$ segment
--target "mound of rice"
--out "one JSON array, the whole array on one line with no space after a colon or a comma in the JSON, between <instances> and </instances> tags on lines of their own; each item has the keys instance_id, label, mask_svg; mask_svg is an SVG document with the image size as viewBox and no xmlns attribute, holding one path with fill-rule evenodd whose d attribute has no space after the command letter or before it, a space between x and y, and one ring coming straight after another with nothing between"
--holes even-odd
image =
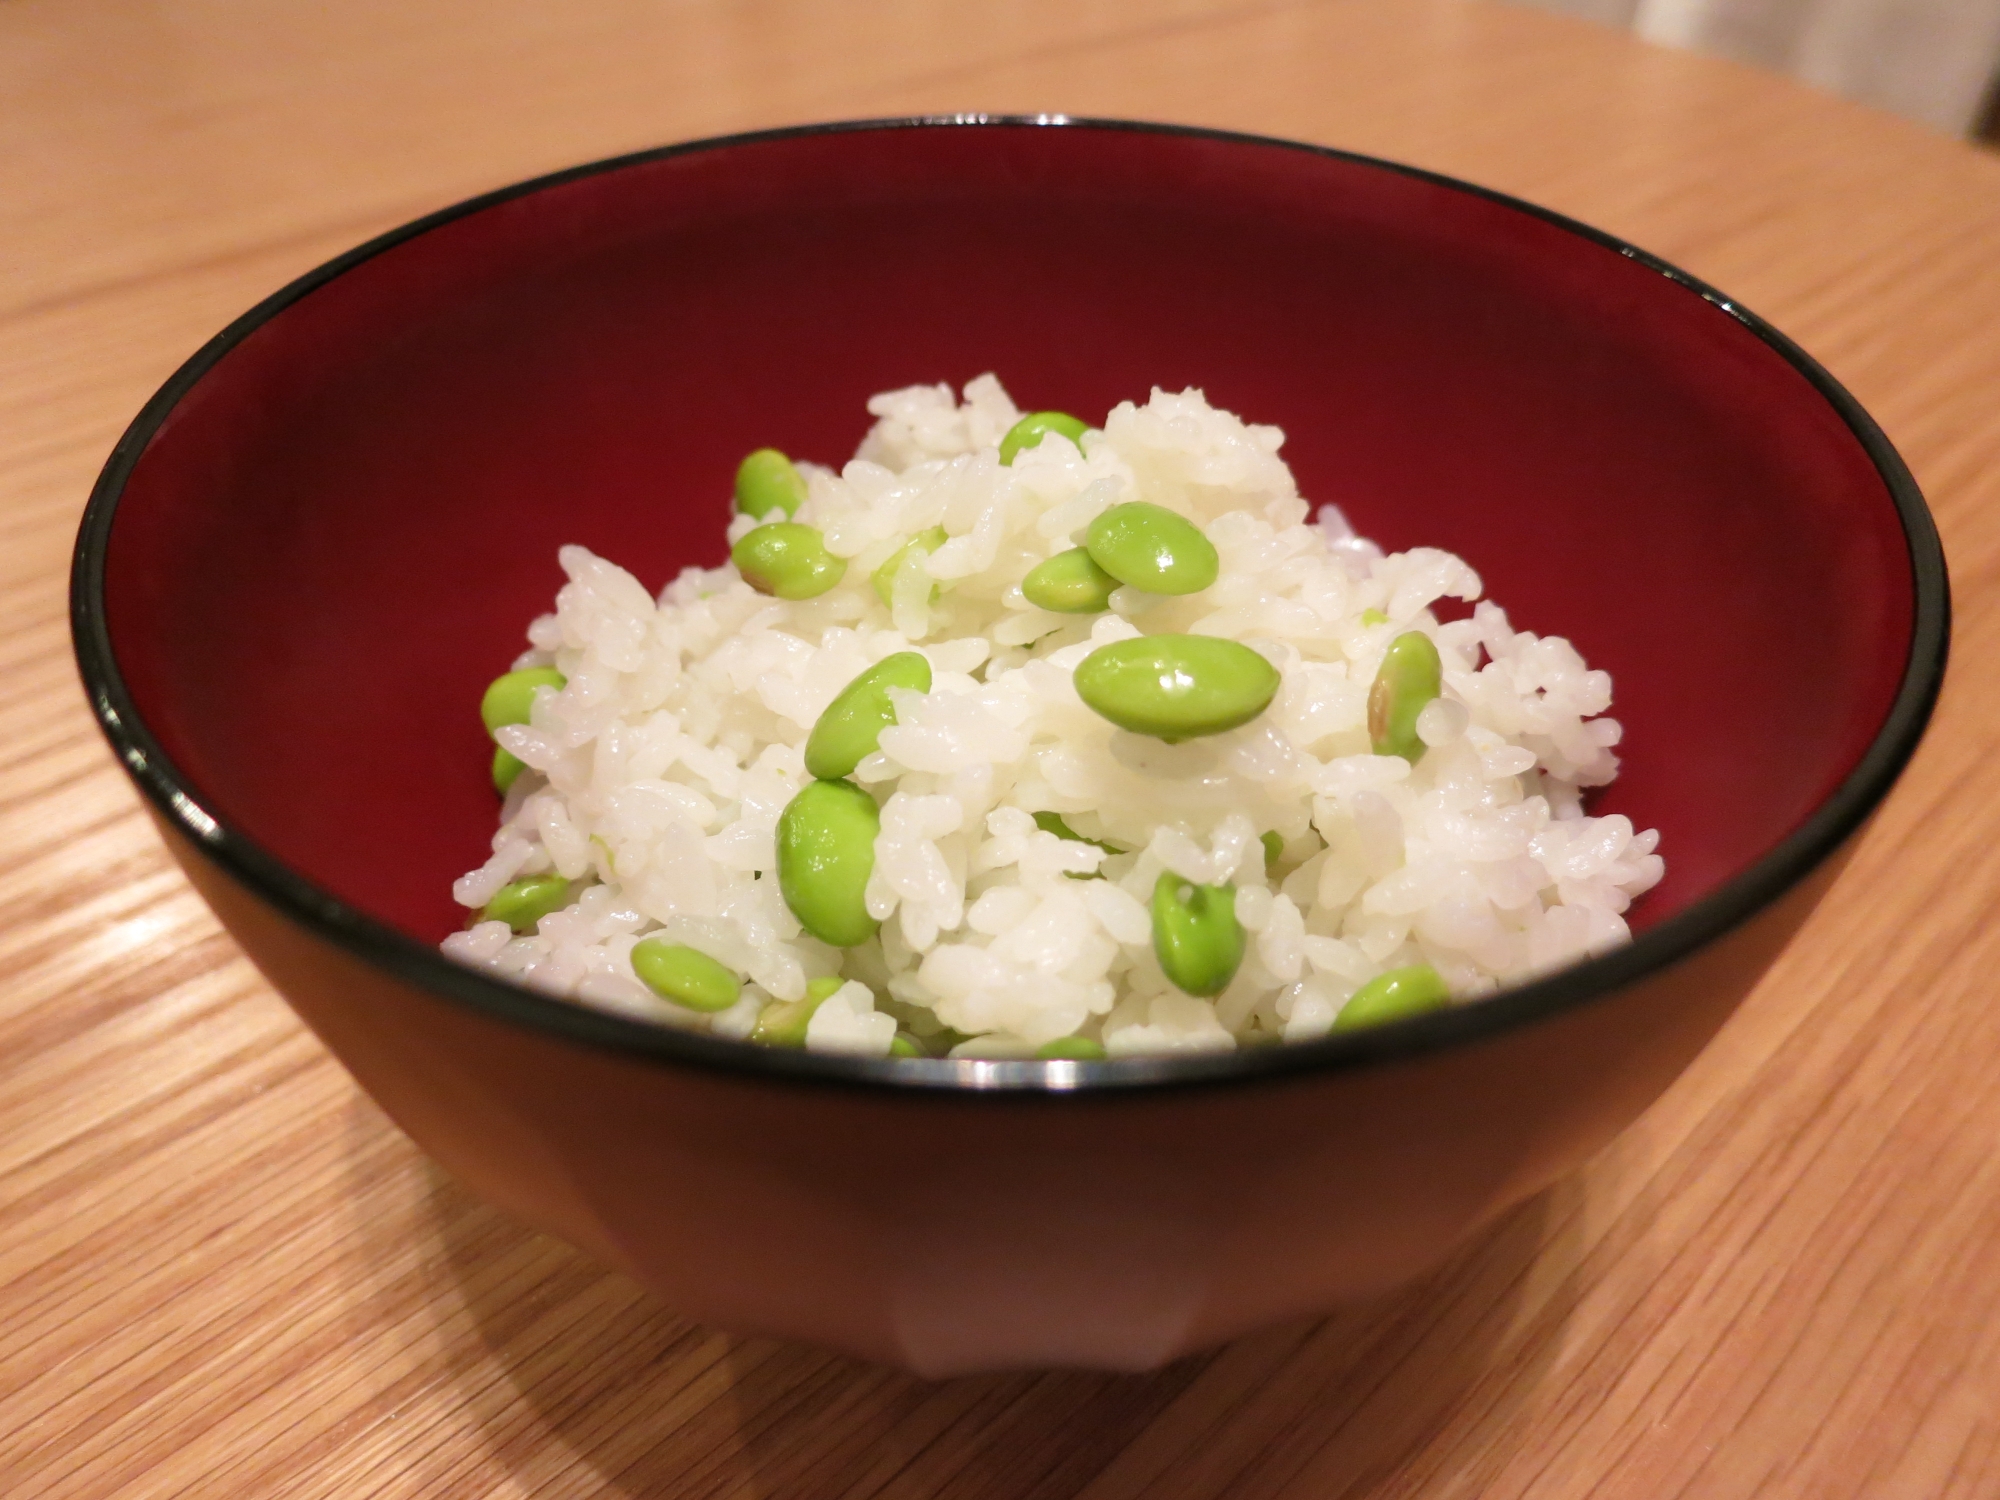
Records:
<instances>
[{"instance_id":1,"label":"mound of rice","mask_svg":"<svg viewBox=\"0 0 2000 1500\"><path fill-rule=\"evenodd\" d=\"M982 375L963 389L917 386L870 399L875 425L842 471L801 464L809 492L795 519L818 527L849 569L831 592L797 603L755 593L732 566L684 571L656 601L627 571L574 545L559 553L568 580L515 666L556 666L568 680L496 739L529 767L507 794L490 859L455 883L456 900L478 911L507 883L546 870L587 884L527 936L486 920L444 941L453 958L575 1002L732 1038L748 1037L764 1005L800 999L810 978L840 974L849 981L812 1013L808 1048L883 1056L898 1028L950 1056L1019 1057L1069 1035L1097 1040L1112 1057L1322 1037L1354 990L1386 969L1429 962L1462 1003L1626 941L1628 903L1662 876L1657 833L1583 811L1580 793L1616 775L1610 681L1562 639L1515 631L1494 602L1445 624L1429 608L1439 599L1480 600L1481 580L1459 557L1425 547L1385 556L1326 505L1313 518L1279 452L1284 434L1211 407L1197 389L1119 405L1078 447L1055 435L1002 466L996 445L1020 414L995 378ZM839 950L803 933L774 879L776 820L803 784L806 736L834 695L874 661L913 648L932 663L932 691L895 694L896 721L854 775L882 806L867 907L883 924L876 940ZM1078 699L1071 672L1097 646L1162 630L1233 637L1279 666L1284 685L1265 714L1229 733L1172 745L1115 728ZM1220 553L1219 581L1177 598L1121 589L1097 616L1043 613L1019 589L1030 567L1074 545L1101 510L1140 498L1193 518ZM1174 989L1154 959L1148 901L1163 869L1194 883L1233 883L1249 951L1231 984L1211 1001ZM1410 629L1431 635L1443 660L1443 693L1420 716L1421 760L1370 753L1366 694L1389 641ZM632 972L630 949L654 933L700 949L746 976L738 1004L707 1016L658 999ZM915 534L940 525L950 539L902 566L884 607L869 575ZM1112 854L1037 828L1038 810L1127 852ZM1264 832L1283 838L1283 855L1267 868ZM731 543L756 523L735 517Z\"/></svg>"}]
</instances>

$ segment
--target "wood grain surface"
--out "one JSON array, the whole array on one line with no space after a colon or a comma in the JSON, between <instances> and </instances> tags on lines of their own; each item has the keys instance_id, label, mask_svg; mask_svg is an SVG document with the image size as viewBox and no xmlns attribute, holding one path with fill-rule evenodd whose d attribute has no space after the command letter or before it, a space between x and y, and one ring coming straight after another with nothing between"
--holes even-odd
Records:
<instances>
[{"instance_id":1,"label":"wood grain surface","mask_svg":"<svg viewBox=\"0 0 2000 1500\"><path fill-rule=\"evenodd\" d=\"M348 0L0 0L0 960L0 1496L1347 1497L1994 1497L2000 1485L2000 703L1987 685L2000 627L2000 158L1782 81L1524 8L1430 0L1008 0L977 6L796 0ZM168 862L88 719L69 656L63 605L68 549L87 487L117 433L155 386L215 328L284 281L373 232L476 191L576 161L689 136L818 118L969 109L1121 114L1250 128L1385 154L1523 194L1627 236L1721 285L1801 340L1874 411L1911 463L1941 522L1956 589L1955 665L1930 737L1827 902L1720 1039L1657 1107L1590 1166L1518 1211L1422 1285L1317 1323L1281 1328L1138 1379L1054 1372L928 1384L805 1349L713 1333L466 1196L391 1128L241 958Z\"/></svg>"}]
</instances>

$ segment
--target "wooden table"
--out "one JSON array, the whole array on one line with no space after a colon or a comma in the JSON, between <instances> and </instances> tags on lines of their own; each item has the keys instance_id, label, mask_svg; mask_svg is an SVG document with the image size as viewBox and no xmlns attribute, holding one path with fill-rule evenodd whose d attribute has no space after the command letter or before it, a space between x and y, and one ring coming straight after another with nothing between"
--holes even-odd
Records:
<instances>
[{"instance_id":1,"label":"wooden table","mask_svg":"<svg viewBox=\"0 0 2000 1500\"><path fill-rule=\"evenodd\" d=\"M2000 158L1786 83L1526 9L1431 0L1030 0L983 7L667 0L350 0L341 6L122 0L8 0L0 26L0 905L0 1496L1315 1496L1990 1496L2000 1492L2000 972L2000 701L1978 688L2000 646ZM1800 339L1879 416L1933 501L1958 587L1956 665L1928 741L1830 899L1711 1050L1635 1129L1416 1288L1315 1324L1281 1328L1142 1379L1056 1373L926 1384L824 1354L695 1328L624 1281L472 1202L392 1130L234 950L164 856L88 718L69 659L63 604L68 547L89 482L120 428L185 353L260 295L364 236L467 194L568 163L678 138L816 118L962 109L1058 110L1187 120L1292 135L1409 160L1538 199L1642 243L1727 288Z\"/></svg>"}]
</instances>

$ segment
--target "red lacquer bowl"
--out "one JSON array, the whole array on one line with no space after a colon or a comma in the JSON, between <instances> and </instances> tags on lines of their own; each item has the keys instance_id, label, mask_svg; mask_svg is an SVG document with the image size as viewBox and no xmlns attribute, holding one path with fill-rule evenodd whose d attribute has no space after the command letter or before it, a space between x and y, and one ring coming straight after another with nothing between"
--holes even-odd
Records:
<instances>
[{"instance_id":1,"label":"red lacquer bowl","mask_svg":"<svg viewBox=\"0 0 2000 1500\"><path fill-rule=\"evenodd\" d=\"M1416 1275L1479 1223L1585 1158L1651 1102L1706 1042L1800 921L1918 742L1944 667L1949 596L1939 543L1915 485L1876 425L1820 367L1752 314L1644 252L1525 204L1396 165L1278 141L1118 123L968 119L832 126L693 144L586 167L459 205L359 248L282 290L211 341L148 404L108 461L82 526L72 584L77 657L97 714L188 873L250 955L381 1105L441 1164L488 1197L623 1268L696 1318L816 1341L934 1373L1050 1362L1133 1368ZM723 1044L573 1007L449 964L434 945L459 922L450 882L484 856L495 816L476 701L558 587L557 546L580 541L659 588L686 563L719 561L733 465L757 445L836 462L853 450L871 391L994 371L1024 404L1099 416L1118 400L1196 384L1219 405L1282 427L1303 489L1391 548L1432 544L1464 554L1521 627L1566 635L1615 678L1626 770L1598 805L1662 830L1670 875L1635 911L1631 946L1475 1006L1323 1042L1219 1057L1078 1064L864 1061Z\"/></svg>"}]
</instances>

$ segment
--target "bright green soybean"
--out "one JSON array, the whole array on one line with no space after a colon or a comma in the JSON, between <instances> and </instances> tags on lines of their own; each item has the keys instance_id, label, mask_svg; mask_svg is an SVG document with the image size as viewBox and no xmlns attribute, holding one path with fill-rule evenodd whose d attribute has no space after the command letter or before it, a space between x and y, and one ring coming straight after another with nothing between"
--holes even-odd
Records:
<instances>
[{"instance_id":1,"label":"bright green soybean","mask_svg":"<svg viewBox=\"0 0 2000 1500\"><path fill-rule=\"evenodd\" d=\"M856 676L832 701L817 720L805 745L804 759L807 772L825 781L848 777L866 756L875 752L882 730L897 722L889 695L891 689L899 688L928 693L933 682L929 661L919 652L895 652Z\"/></svg>"},{"instance_id":2,"label":"bright green soybean","mask_svg":"<svg viewBox=\"0 0 2000 1500\"><path fill-rule=\"evenodd\" d=\"M1085 548L1077 547L1058 554L1037 565L1023 579L1021 587L1027 601L1038 608L1058 613L1084 614L1101 612L1107 608L1111 594L1119 585L1119 581L1097 564Z\"/></svg>"},{"instance_id":3,"label":"bright green soybean","mask_svg":"<svg viewBox=\"0 0 2000 1500\"><path fill-rule=\"evenodd\" d=\"M1099 1042L1090 1038L1078 1036L1068 1036L1054 1039L1041 1045L1035 1054L1038 1059L1045 1060L1102 1061L1107 1055L1104 1046Z\"/></svg>"},{"instance_id":4,"label":"bright green soybean","mask_svg":"<svg viewBox=\"0 0 2000 1500\"><path fill-rule=\"evenodd\" d=\"M1059 433L1080 448L1082 438L1089 429L1086 424L1074 416L1058 411L1043 411L1024 416L1011 427L1001 440L999 447L999 460L1004 465L1011 465L1020 451L1038 446L1049 433Z\"/></svg>"},{"instance_id":5,"label":"bright green soybean","mask_svg":"<svg viewBox=\"0 0 2000 1500\"><path fill-rule=\"evenodd\" d=\"M1414 630L1397 636L1390 644L1367 697L1368 726L1374 754L1400 756L1414 764L1421 758L1426 748L1416 731L1416 721L1425 706L1439 696L1441 687L1441 661L1436 647L1428 635Z\"/></svg>"},{"instance_id":6,"label":"bright green soybean","mask_svg":"<svg viewBox=\"0 0 2000 1500\"><path fill-rule=\"evenodd\" d=\"M1104 841L1088 838L1074 831L1059 814L1052 811L1041 811L1031 814L1036 825L1042 831L1052 833L1060 838L1093 846L1113 855L1127 852L1117 846ZM1066 879L1083 880L1105 878L1099 874L1066 871Z\"/></svg>"},{"instance_id":7,"label":"bright green soybean","mask_svg":"<svg viewBox=\"0 0 2000 1500\"><path fill-rule=\"evenodd\" d=\"M541 918L568 905L572 883L555 873L529 877L510 883L497 892L481 911L481 920L503 920L516 934L533 930Z\"/></svg>"},{"instance_id":8,"label":"bright green soybean","mask_svg":"<svg viewBox=\"0 0 2000 1500\"><path fill-rule=\"evenodd\" d=\"M525 763L503 748L495 746L492 764L492 779L496 790L504 796L526 768Z\"/></svg>"},{"instance_id":9,"label":"bright green soybean","mask_svg":"<svg viewBox=\"0 0 2000 1500\"><path fill-rule=\"evenodd\" d=\"M1127 852L1117 846L1101 840L1089 838L1074 831L1062 816L1052 811L1039 811L1032 814L1033 820L1040 831L1052 833L1062 839L1091 845L1113 855Z\"/></svg>"},{"instance_id":10,"label":"bright green soybean","mask_svg":"<svg viewBox=\"0 0 2000 1500\"><path fill-rule=\"evenodd\" d=\"M1091 560L1119 582L1153 593L1178 596L1197 592L1214 584L1219 572L1219 558L1213 545L1193 522L1174 512L1148 502L1136 501L1113 506L1094 519L1086 533L1086 549Z\"/></svg>"},{"instance_id":11,"label":"bright green soybean","mask_svg":"<svg viewBox=\"0 0 2000 1500\"><path fill-rule=\"evenodd\" d=\"M1267 867L1276 865L1283 855L1285 842L1282 836L1275 831L1268 831L1259 836L1264 853Z\"/></svg>"},{"instance_id":12,"label":"bright green soybean","mask_svg":"<svg viewBox=\"0 0 2000 1500\"><path fill-rule=\"evenodd\" d=\"M894 581L906 558L915 550L927 555L945 543L948 535L942 526L927 529L906 543L875 569L870 577L875 593L885 606L892 606ZM930 598L935 599L939 592L935 582L931 587Z\"/></svg>"},{"instance_id":13,"label":"bright green soybean","mask_svg":"<svg viewBox=\"0 0 2000 1500\"><path fill-rule=\"evenodd\" d=\"M786 454L774 448L763 448L750 453L741 463L735 477L734 490L735 507L738 512L761 519L780 510L787 519L793 516L808 494L806 483Z\"/></svg>"},{"instance_id":14,"label":"bright green soybean","mask_svg":"<svg viewBox=\"0 0 2000 1500\"><path fill-rule=\"evenodd\" d=\"M791 911L810 934L835 947L851 947L874 936L880 924L866 912L865 890L874 866L874 842L880 827L879 809L869 794L849 781L815 780L795 796L780 815L777 827L777 863L781 893Z\"/></svg>"},{"instance_id":15,"label":"bright green soybean","mask_svg":"<svg viewBox=\"0 0 2000 1500\"><path fill-rule=\"evenodd\" d=\"M1174 985L1192 996L1210 997L1225 989L1241 964L1246 948L1245 932L1235 914L1234 886L1195 884L1167 871L1157 880L1152 901L1153 948L1163 972Z\"/></svg>"},{"instance_id":16,"label":"bright green soybean","mask_svg":"<svg viewBox=\"0 0 2000 1500\"><path fill-rule=\"evenodd\" d=\"M1358 1029L1444 1008L1451 1001L1449 988L1434 968L1426 963L1387 971L1360 987L1337 1014L1331 1027L1335 1031Z\"/></svg>"},{"instance_id":17,"label":"bright green soybean","mask_svg":"<svg viewBox=\"0 0 2000 1500\"><path fill-rule=\"evenodd\" d=\"M762 1010L749 1039L754 1043L770 1046L800 1048L805 1045L806 1031L817 1003L800 1002L775 1002Z\"/></svg>"},{"instance_id":18,"label":"bright green soybean","mask_svg":"<svg viewBox=\"0 0 2000 1500\"><path fill-rule=\"evenodd\" d=\"M538 688L548 686L560 691L567 681L564 675L554 668L538 667L509 672L494 680L483 694L480 710L483 722L490 733L509 725L529 723L535 694Z\"/></svg>"},{"instance_id":19,"label":"bright green soybean","mask_svg":"<svg viewBox=\"0 0 2000 1500\"><path fill-rule=\"evenodd\" d=\"M889 1051L890 1057L909 1058L921 1058L929 1055L920 1042L910 1032L898 1031L892 1039Z\"/></svg>"},{"instance_id":20,"label":"bright green soybean","mask_svg":"<svg viewBox=\"0 0 2000 1500\"><path fill-rule=\"evenodd\" d=\"M1091 652L1075 669L1072 682L1085 704L1119 727L1172 742L1224 732L1251 721L1266 709L1282 683L1279 671L1259 653L1235 641L1212 636L1161 634L1117 641Z\"/></svg>"},{"instance_id":21,"label":"bright green soybean","mask_svg":"<svg viewBox=\"0 0 2000 1500\"><path fill-rule=\"evenodd\" d=\"M808 982L804 997L799 1001L771 1003L762 1010L750 1037L750 1041L772 1046L802 1048L806 1042L806 1034L812 1016L821 1004L847 981L835 975L816 978Z\"/></svg>"},{"instance_id":22,"label":"bright green soybean","mask_svg":"<svg viewBox=\"0 0 2000 1500\"><path fill-rule=\"evenodd\" d=\"M821 531L800 523L785 521L763 524L745 534L732 548L731 559L747 582L759 592L792 601L816 597L834 587L846 572L846 561L827 552Z\"/></svg>"},{"instance_id":23,"label":"bright green soybean","mask_svg":"<svg viewBox=\"0 0 2000 1500\"><path fill-rule=\"evenodd\" d=\"M699 1012L716 1012L728 1009L740 999L741 983L735 972L696 948L649 937L635 945L630 956L635 974L653 993L676 1004Z\"/></svg>"},{"instance_id":24,"label":"bright green soybean","mask_svg":"<svg viewBox=\"0 0 2000 1500\"><path fill-rule=\"evenodd\" d=\"M1370 627L1388 623L1389 617L1379 609L1371 607L1363 610L1360 619L1361 624Z\"/></svg>"}]
</instances>

